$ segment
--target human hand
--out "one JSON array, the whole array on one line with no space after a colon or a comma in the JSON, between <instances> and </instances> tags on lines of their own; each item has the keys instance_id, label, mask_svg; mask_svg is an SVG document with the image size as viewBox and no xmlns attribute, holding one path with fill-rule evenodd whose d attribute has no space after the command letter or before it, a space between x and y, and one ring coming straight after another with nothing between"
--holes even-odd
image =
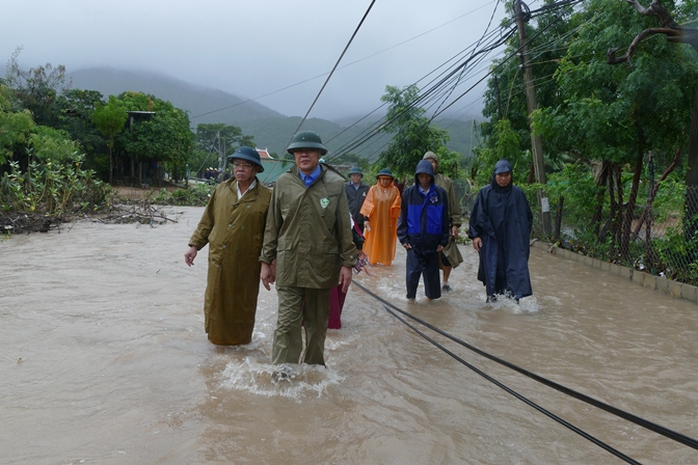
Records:
<instances>
[{"instance_id":1,"label":"human hand","mask_svg":"<svg viewBox=\"0 0 698 465\"><path fill-rule=\"evenodd\" d=\"M402 244L405 249L408 250L412 248L410 244L408 243L404 243Z\"/></svg>"},{"instance_id":2,"label":"human hand","mask_svg":"<svg viewBox=\"0 0 698 465\"><path fill-rule=\"evenodd\" d=\"M196 247L194 246L190 246L190 247L184 255L185 261L186 264L190 267L194 265L194 260L197 255L198 251Z\"/></svg>"},{"instance_id":3,"label":"human hand","mask_svg":"<svg viewBox=\"0 0 698 465\"><path fill-rule=\"evenodd\" d=\"M458 227L459 226L453 225L451 229L452 229L451 234L454 239L457 239L458 237Z\"/></svg>"},{"instance_id":4,"label":"human hand","mask_svg":"<svg viewBox=\"0 0 698 465\"><path fill-rule=\"evenodd\" d=\"M476 237L474 238L473 239L473 248L478 252L479 252L481 247L482 247L482 241L480 237Z\"/></svg>"},{"instance_id":5,"label":"human hand","mask_svg":"<svg viewBox=\"0 0 698 465\"><path fill-rule=\"evenodd\" d=\"M347 292L352 279L352 268L350 267L342 266L340 273L340 278L338 284L342 286L342 292L345 293Z\"/></svg>"},{"instance_id":6,"label":"human hand","mask_svg":"<svg viewBox=\"0 0 698 465\"><path fill-rule=\"evenodd\" d=\"M367 220L365 221L364 222L364 229L368 231L371 231L370 224L368 220Z\"/></svg>"},{"instance_id":7,"label":"human hand","mask_svg":"<svg viewBox=\"0 0 698 465\"><path fill-rule=\"evenodd\" d=\"M438 253L442 251L445 248L441 245L438 245L437 248L436 252Z\"/></svg>"},{"instance_id":8,"label":"human hand","mask_svg":"<svg viewBox=\"0 0 698 465\"><path fill-rule=\"evenodd\" d=\"M273 284L275 281L275 274L272 268L269 264L263 262L261 268L260 276L262 283L267 290L270 290L270 284Z\"/></svg>"}]
</instances>

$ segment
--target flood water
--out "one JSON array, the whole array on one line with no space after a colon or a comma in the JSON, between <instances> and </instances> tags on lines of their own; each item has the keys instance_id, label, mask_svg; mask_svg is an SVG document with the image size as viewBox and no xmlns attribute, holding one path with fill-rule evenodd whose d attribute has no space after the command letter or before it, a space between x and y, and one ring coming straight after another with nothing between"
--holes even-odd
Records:
<instances>
[{"instance_id":1,"label":"flood water","mask_svg":"<svg viewBox=\"0 0 698 465\"><path fill-rule=\"evenodd\" d=\"M557 423L441 351L386 311L380 302L353 285L348 294L341 330L329 330L326 347L327 369L301 366L293 382L272 385L270 359L277 293L261 289L253 343L242 348L220 348L208 343L203 328L202 306L207 264L205 248L189 269L182 257L203 208L176 208L167 212L178 221L155 227L82 222L48 233L17 236L0 243L0 464L612 464L624 462L583 437ZM698 438L698 306L533 248L530 265L535 296L521 300L521 307L507 301L486 305L483 286L475 280L477 257L471 247L461 247L465 262L451 274L452 292L437 301L427 301L421 293L411 306L404 301L404 253L401 248L392 267L375 267L373 276L355 275L355 281L397 306L478 348L553 381L692 438ZM697 451L551 389L464 348L426 329L431 338L491 377L573 425L637 461L650 464L697 464Z\"/></svg>"}]
</instances>

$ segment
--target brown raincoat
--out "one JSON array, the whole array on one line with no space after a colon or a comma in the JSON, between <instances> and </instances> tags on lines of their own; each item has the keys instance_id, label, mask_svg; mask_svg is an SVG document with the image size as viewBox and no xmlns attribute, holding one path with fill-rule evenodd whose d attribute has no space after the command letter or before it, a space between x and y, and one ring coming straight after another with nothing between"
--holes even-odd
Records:
<instances>
[{"instance_id":1,"label":"brown raincoat","mask_svg":"<svg viewBox=\"0 0 698 465\"><path fill-rule=\"evenodd\" d=\"M211 197L196 230L189 241L189 245L200 249L209 243L208 275L204 309L205 319L205 329L212 343L222 345L247 344L251 341L255 318L260 280L261 265L258 260L262 245L267 213L272 192L258 181L256 187L249 189L238 201L237 192L237 181L232 177L218 186Z\"/></svg>"},{"instance_id":2,"label":"brown raincoat","mask_svg":"<svg viewBox=\"0 0 698 465\"><path fill-rule=\"evenodd\" d=\"M459 204L453 183L451 179L440 173L436 173L434 181L436 185L443 188L447 193L449 209L449 227L456 226L460 228L461 224L461 217ZM464 261L455 240L451 235L449 230L449 242L442 252L446 257L454 269L457 266Z\"/></svg>"},{"instance_id":3,"label":"brown raincoat","mask_svg":"<svg viewBox=\"0 0 698 465\"><path fill-rule=\"evenodd\" d=\"M384 189L379 182L371 187L361 209L361 213L369 220L371 229L364 231L365 239L363 250L367 255L371 264L379 263L390 266L396 254L397 234L397 225L401 210L401 196L398 188L393 185Z\"/></svg>"}]
</instances>

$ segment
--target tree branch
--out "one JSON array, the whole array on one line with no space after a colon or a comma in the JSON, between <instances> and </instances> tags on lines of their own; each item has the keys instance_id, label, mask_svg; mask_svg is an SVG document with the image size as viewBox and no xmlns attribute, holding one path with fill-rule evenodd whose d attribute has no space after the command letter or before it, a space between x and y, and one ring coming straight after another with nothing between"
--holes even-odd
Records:
<instances>
[{"instance_id":1,"label":"tree branch","mask_svg":"<svg viewBox=\"0 0 698 465\"><path fill-rule=\"evenodd\" d=\"M691 45L698 53L698 31L694 29L684 28L677 24L669 12L660 2L660 0L652 0L650 6L646 8L640 4L639 0L624 0L629 4L641 15L646 16L653 16L657 17L662 27L646 29L639 33L631 43L624 55L616 57L617 48L612 48L607 51L607 63L614 65L625 62L632 66L630 58L641 41L650 36L657 34L664 34L669 42L678 43L685 43Z\"/></svg>"}]
</instances>

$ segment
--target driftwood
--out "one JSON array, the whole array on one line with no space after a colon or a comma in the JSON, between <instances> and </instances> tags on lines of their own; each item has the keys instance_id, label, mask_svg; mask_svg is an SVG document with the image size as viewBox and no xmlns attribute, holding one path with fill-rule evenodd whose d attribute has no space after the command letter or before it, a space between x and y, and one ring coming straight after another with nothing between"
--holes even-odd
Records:
<instances>
[{"instance_id":1,"label":"driftwood","mask_svg":"<svg viewBox=\"0 0 698 465\"><path fill-rule=\"evenodd\" d=\"M14 212L0 215L0 234L20 234L34 232L47 232L52 229L57 229L63 223L67 221L66 217L62 216L55 216L45 215L41 213L22 213Z\"/></svg>"},{"instance_id":2,"label":"driftwood","mask_svg":"<svg viewBox=\"0 0 698 465\"><path fill-rule=\"evenodd\" d=\"M0 214L0 234L19 234L35 232L47 232L53 229L59 229L61 224L68 223L76 223L81 220L85 220L107 224L130 224L139 223L153 226L171 222L178 222L164 214L155 206L146 200L136 203L111 206L108 213L103 213L93 216L82 214L72 216L66 215L49 215L41 213L20 213L16 212Z\"/></svg>"},{"instance_id":3,"label":"driftwood","mask_svg":"<svg viewBox=\"0 0 698 465\"><path fill-rule=\"evenodd\" d=\"M110 208L108 215L92 218L92 221L111 224L129 224L136 223L154 225L164 224L169 221L176 223L177 221L166 216L155 206L151 204L146 199L138 203L125 205L115 205Z\"/></svg>"}]
</instances>

